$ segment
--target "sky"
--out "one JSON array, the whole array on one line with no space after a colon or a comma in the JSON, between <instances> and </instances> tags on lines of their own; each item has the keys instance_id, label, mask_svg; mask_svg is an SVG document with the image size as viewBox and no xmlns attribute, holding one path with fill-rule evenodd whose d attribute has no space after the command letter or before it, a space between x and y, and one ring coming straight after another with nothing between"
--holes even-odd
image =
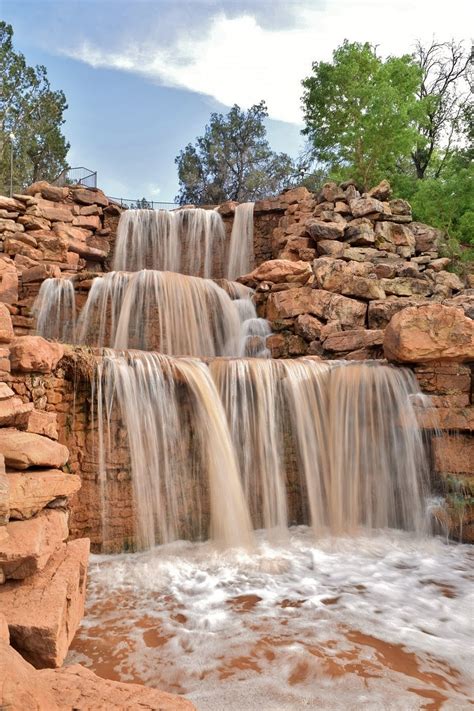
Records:
<instances>
[{"instance_id":1,"label":"sky","mask_svg":"<svg viewBox=\"0 0 474 711\"><path fill-rule=\"evenodd\" d=\"M71 166L84 166L98 172L98 184L111 197L172 201L179 190L174 160L179 151L202 134L212 111L225 113L235 102L245 109L264 98L269 110L267 132L272 149L297 156L302 149L301 80L310 74L313 61L330 61L332 52L345 39L375 43L381 56L412 52L416 40L470 40L469 28L474 26L470 0L374 0L0 0L0 18L13 25L15 49L23 52L29 64L45 64L53 88L65 91L68 102L64 132L71 145L68 160Z\"/></svg>"}]
</instances>

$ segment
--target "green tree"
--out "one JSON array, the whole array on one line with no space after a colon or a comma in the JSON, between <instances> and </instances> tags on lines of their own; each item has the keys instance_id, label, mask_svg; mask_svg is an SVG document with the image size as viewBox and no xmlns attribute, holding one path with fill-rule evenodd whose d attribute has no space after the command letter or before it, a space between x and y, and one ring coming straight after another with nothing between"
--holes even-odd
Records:
<instances>
[{"instance_id":1,"label":"green tree","mask_svg":"<svg viewBox=\"0 0 474 711\"><path fill-rule=\"evenodd\" d=\"M295 172L295 167L291 158L286 153L276 153L272 151L267 140L264 121L268 114L264 101L254 105L247 111L241 109L238 105L234 105L227 115L213 113L203 135L185 147L175 159L178 169L180 191L176 199L181 204L216 204L229 199L240 201L253 200L278 193L291 182Z\"/></svg>"},{"instance_id":2,"label":"green tree","mask_svg":"<svg viewBox=\"0 0 474 711\"><path fill-rule=\"evenodd\" d=\"M67 166L66 157L69 147L61 131L61 127L64 122L63 114L67 107L66 101L63 91L52 91L45 66L31 67L27 65L24 55L14 50L13 43L13 30L11 26L2 21L0 25L0 192L8 192L10 184L10 165L12 142L14 151L13 170L13 181L14 189L18 190L39 179L52 180Z\"/></svg>"},{"instance_id":3,"label":"green tree","mask_svg":"<svg viewBox=\"0 0 474 711\"><path fill-rule=\"evenodd\" d=\"M315 160L326 165L329 173L336 178L353 178L365 189L395 172L400 161L409 156L416 141L416 129L414 122L419 109L416 93L420 83L420 70L413 58L407 55L400 57L390 57L384 61L377 56L375 49L368 43L350 43L346 41L333 52L333 62L313 62L311 75L303 80L303 105L305 125L303 133L312 142Z\"/></svg>"}]
</instances>

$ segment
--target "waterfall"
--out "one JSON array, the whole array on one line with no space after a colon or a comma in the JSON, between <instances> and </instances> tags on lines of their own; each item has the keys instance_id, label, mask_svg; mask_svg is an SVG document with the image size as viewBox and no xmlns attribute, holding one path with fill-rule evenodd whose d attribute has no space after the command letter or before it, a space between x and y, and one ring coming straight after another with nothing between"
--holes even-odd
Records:
<instances>
[{"instance_id":1,"label":"waterfall","mask_svg":"<svg viewBox=\"0 0 474 711\"><path fill-rule=\"evenodd\" d=\"M231 235L228 261L227 278L233 280L240 276L247 274L254 268L254 255L253 236L254 226L253 221L254 203L249 202L237 205L234 216Z\"/></svg>"},{"instance_id":2,"label":"waterfall","mask_svg":"<svg viewBox=\"0 0 474 711\"><path fill-rule=\"evenodd\" d=\"M419 391L412 372L374 363L319 362L312 359L285 361L249 359L213 359L209 365L194 359L171 358L153 353L107 351L98 367L98 397L100 457L105 500L112 499L113 475L107 475L106 445L113 458L127 437L138 546L146 547L180 538L211 537L235 546L249 541L250 519L254 528L264 527L281 536L292 523L309 523L315 533L356 533L365 529L398 528L422 533L425 529L425 507L427 459L411 401Z\"/></svg>"},{"instance_id":3,"label":"waterfall","mask_svg":"<svg viewBox=\"0 0 474 711\"><path fill-rule=\"evenodd\" d=\"M300 484L303 495L298 503L298 512L307 506L310 524L317 533L329 528L333 533L352 532L363 526L374 528L393 527L421 532L425 525L425 489L428 466L421 434L410 399L420 390L411 371L375 364L325 363L307 359L289 361L257 360L211 361L210 369L222 398L239 463L244 489L256 526L285 528L288 524L287 501L289 491L301 476ZM291 454L296 454L298 475L288 482Z\"/></svg>"},{"instance_id":4,"label":"waterfall","mask_svg":"<svg viewBox=\"0 0 474 711\"><path fill-rule=\"evenodd\" d=\"M124 211L120 217L117 233L113 263L114 270L131 272L146 269L177 272L184 274L209 278L222 276L225 239L224 225L220 214L215 210L209 209L193 208L173 211L140 209Z\"/></svg>"},{"instance_id":5,"label":"waterfall","mask_svg":"<svg viewBox=\"0 0 474 711\"><path fill-rule=\"evenodd\" d=\"M267 321L256 317L255 307L251 300L251 291L234 290L238 298L232 298L212 280L172 273L148 270L132 273L111 272L94 280L86 303L80 315L78 325L78 342L99 347L132 348L157 351L168 355L221 356L255 355L266 356L265 340L270 331Z\"/></svg>"},{"instance_id":6,"label":"waterfall","mask_svg":"<svg viewBox=\"0 0 474 711\"><path fill-rule=\"evenodd\" d=\"M128 444L134 501L137 545L147 549L158 542L169 542L181 537L209 537L226 545L248 545L251 540L251 525L240 482L237 465L222 405L207 367L201 361L173 359L154 353L106 351L98 368L99 456L104 503L105 527L110 514L107 503L106 463L111 453L121 446L120 433L124 427ZM121 423L114 431L114 411L117 407Z\"/></svg>"},{"instance_id":7,"label":"waterfall","mask_svg":"<svg viewBox=\"0 0 474 711\"><path fill-rule=\"evenodd\" d=\"M36 328L38 335L48 339L71 343L75 341L75 329L76 313L75 294L73 282L69 279L63 278L48 278L42 282L41 286L32 308L32 312L36 322Z\"/></svg>"}]
</instances>

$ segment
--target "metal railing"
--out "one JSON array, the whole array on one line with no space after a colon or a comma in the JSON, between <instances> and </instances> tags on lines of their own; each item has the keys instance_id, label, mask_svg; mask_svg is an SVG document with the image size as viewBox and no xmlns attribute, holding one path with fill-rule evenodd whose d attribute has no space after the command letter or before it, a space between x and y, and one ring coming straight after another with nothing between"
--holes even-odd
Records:
<instances>
[{"instance_id":1,"label":"metal railing","mask_svg":"<svg viewBox=\"0 0 474 711\"><path fill-rule=\"evenodd\" d=\"M179 207L179 203L173 202L159 201L147 200L146 198L136 199L127 199L108 196L110 200L118 204L122 207L126 207L132 209L151 209L158 210L160 209L171 210Z\"/></svg>"},{"instance_id":2,"label":"metal railing","mask_svg":"<svg viewBox=\"0 0 474 711\"><path fill-rule=\"evenodd\" d=\"M68 168L62 171L54 181L52 184L61 187L72 185L83 185L86 187L97 188L97 172L83 167L77 167L73 168Z\"/></svg>"}]
</instances>

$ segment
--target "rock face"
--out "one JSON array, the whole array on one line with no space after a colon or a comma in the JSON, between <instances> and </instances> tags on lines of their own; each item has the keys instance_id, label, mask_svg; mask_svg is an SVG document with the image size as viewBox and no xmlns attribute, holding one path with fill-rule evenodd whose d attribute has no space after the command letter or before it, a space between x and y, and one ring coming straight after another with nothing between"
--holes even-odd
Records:
<instances>
[{"instance_id":1,"label":"rock face","mask_svg":"<svg viewBox=\"0 0 474 711\"><path fill-rule=\"evenodd\" d=\"M64 500L77 492L81 484L79 476L66 473L55 469L50 470L37 470L30 472L11 472L6 475L9 493L10 520L16 519L21 520L28 519L34 516L54 500Z\"/></svg>"},{"instance_id":2,"label":"rock face","mask_svg":"<svg viewBox=\"0 0 474 711\"><path fill-rule=\"evenodd\" d=\"M6 579L20 580L33 575L44 568L53 553L57 548L68 536L68 530L67 513L59 510L49 509L43 511L37 516L27 521L10 521L6 526L8 538L0 543L0 569Z\"/></svg>"},{"instance_id":3,"label":"rock face","mask_svg":"<svg viewBox=\"0 0 474 711\"><path fill-rule=\"evenodd\" d=\"M12 369L27 372L39 372L44 373L51 372L55 367L64 354L64 349L62 345L58 343L52 343L39 336L26 336L14 339L11 345L11 359Z\"/></svg>"},{"instance_id":4,"label":"rock face","mask_svg":"<svg viewBox=\"0 0 474 711\"><path fill-rule=\"evenodd\" d=\"M41 572L22 581L7 581L1 591L2 612L8 623L12 645L31 663L38 668L60 666L65 658L70 643L83 616L89 544L88 539L79 539L60 546L52 556ZM20 522L16 525L24 526L26 522Z\"/></svg>"},{"instance_id":5,"label":"rock face","mask_svg":"<svg viewBox=\"0 0 474 711\"><path fill-rule=\"evenodd\" d=\"M449 307L438 304L430 304L417 307L406 308L393 316L385 332L384 345L384 352L387 359L399 362L419 363L434 360L441 358L460 362L474 360L474 322L465 316L462 309Z\"/></svg>"},{"instance_id":6,"label":"rock face","mask_svg":"<svg viewBox=\"0 0 474 711\"><path fill-rule=\"evenodd\" d=\"M24 432L9 428L0 429L0 451L3 455L7 466L16 469L22 470L32 466L58 468L64 466L68 460L69 454L68 450L65 446L40 435Z\"/></svg>"}]
</instances>

